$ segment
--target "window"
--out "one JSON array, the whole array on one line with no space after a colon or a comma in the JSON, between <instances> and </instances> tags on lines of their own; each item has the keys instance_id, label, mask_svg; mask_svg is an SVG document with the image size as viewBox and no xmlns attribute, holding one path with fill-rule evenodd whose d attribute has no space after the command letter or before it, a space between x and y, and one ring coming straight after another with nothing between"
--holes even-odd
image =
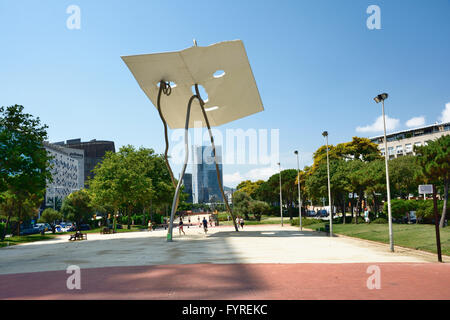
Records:
<instances>
[{"instance_id":1,"label":"window","mask_svg":"<svg viewBox=\"0 0 450 320\"><path fill-rule=\"evenodd\" d=\"M394 148L392 147L388 147L388 154L390 155L394 155Z\"/></svg>"},{"instance_id":2,"label":"window","mask_svg":"<svg viewBox=\"0 0 450 320\"><path fill-rule=\"evenodd\" d=\"M406 153L410 153L414 151L413 150L412 144L407 144L406 143L405 148Z\"/></svg>"},{"instance_id":3,"label":"window","mask_svg":"<svg viewBox=\"0 0 450 320\"><path fill-rule=\"evenodd\" d=\"M403 154L403 146L399 145L401 146L397 146L396 149L396 153L399 154Z\"/></svg>"},{"instance_id":4,"label":"window","mask_svg":"<svg viewBox=\"0 0 450 320\"><path fill-rule=\"evenodd\" d=\"M382 156L386 155L385 154L385 150L386 149L382 148L380 150Z\"/></svg>"},{"instance_id":5,"label":"window","mask_svg":"<svg viewBox=\"0 0 450 320\"><path fill-rule=\"evenodd\" d=\"M413 145L419 147L422 145L421 142L417 142Z\"/></svg>"}]
</instances>

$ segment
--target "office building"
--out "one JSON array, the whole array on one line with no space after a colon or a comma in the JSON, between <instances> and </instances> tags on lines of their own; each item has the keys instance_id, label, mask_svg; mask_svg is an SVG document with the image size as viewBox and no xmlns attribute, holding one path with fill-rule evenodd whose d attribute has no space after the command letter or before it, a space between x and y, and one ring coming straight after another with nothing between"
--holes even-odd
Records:
<instances>
[{"instance_id":1,"label":"office building","mask_svg":"<svg viewBox=\"0 0 450 320\"><path fill-rule=\"evenodd\" d=\"M406 130L388 134L386 136L389 159L391 159L406 155L414 155L414 146L420 146L427 145L429 141L435 140L441 137L441 136L450 134L450 122L435 124L413 129ZM383 135L370 138L372 142L377 144L382 155L385 156L385 150L384 146Z\"/></svg>"},{"instance_id":2,"label":"office building","mask_svg":"<svg viewBox=\"0 0 450 320\"><path fill-rule=\"evenodd\" d=\"M213 151L210 146L193 146L193 164L192 183L193 203L202 203L221 202L223 201L218 182L214 158ZM223 181L222 162L222 151L221 146L217 146L216 150L219 169L219 174L222 182Z\"/></svg>"},{"instance_id":3,"label":"office building","mask_svg":"<svg viewBox=\"0 0 450 320\"><path fill-rule=\"evenodd\" d=\"M193 203L192 184L192 174L190 173L185 173L184 177L183 178L183 184L184 188L183 192L188 194L188 198L186 200L187 203Z\"/></svg>"},{"instance_id":4,"label":"office building","mask_svg":"<svg viewBox=\"0 0 450 320\"><path fill-rule=\"evenodd\" d=\"M52 181L47 182L44 207L59 207L64 199L66 197L71 193L84 187L84 151L60 146L46 142L44 142L44 147L53 158L50 161L51 166L50 170L52 177Z\"/></svg>"},{"instance_id":5,"label":"office building","mask_svg":"<svg viewBox=\"0 0 450 320\"><path fill-rule=\"evenodd\" d=\"M103 158L107 151L115 152L115 147L114 142L110 141L102 141L94 139L88 142L81 142L81 139L72 139L65 142L58 142L54 144L74 149L84 150L84 177L85 183L94 176L93 170L98 163L102 162Z\"/></svg>"}]
</instances>

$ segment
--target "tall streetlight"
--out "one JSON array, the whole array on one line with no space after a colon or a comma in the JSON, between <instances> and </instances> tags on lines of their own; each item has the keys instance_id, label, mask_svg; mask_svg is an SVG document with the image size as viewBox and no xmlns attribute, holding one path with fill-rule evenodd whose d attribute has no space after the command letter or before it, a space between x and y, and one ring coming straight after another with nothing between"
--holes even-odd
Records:
<instances>
[{"instance_id":1,"label":"tall streetlight","mask_svg":"<svg viewBox=\"0 0 450 320\"><path fill-rule=\"evenodd\" d=\"M333 233L332 230L333 217L332 219L333 214L331 204L331 197L330 178L329 160L328 143L328 133L329 132L325 131L321 134L325 137L326 141L326 147L327 161L327 165L328 185L328 191L329 205L330 215L329 213L330 229L330 236L331 238Z\"/></svg>"},{"instance_id":2,"label":"tall streetlight","mask_svg":"<svg viewBox=\"0 0 450 320\"><path fill-rule=\"evenodd\" d=\"M281 175L281 166L280 162L278 163L279 167L279 177L280 193L280 207L281 221L281 225L283 228L283 216L282 199L282 192Z\"/></svg>"},{"instance_id":3,"label":"tall streetlight","mask_svg":"<svg viewBox=\"0 0 450 320\"><path fill-rule=\"evenodd\" d=\"M295 153L297 157L298 175L298 192L299 210L299 221L300 229L302 232L302 218L301 211L302 205L301 198L300 177L299 160L299 155L297 150L293 152Z\"/></svg>"},{"instance_id":4,"label":"tall streetlight","mask_svg":"<svg viewBox=\"0 0 450 320\"><path fill-rule=\"evenodd\" d=\"M386 93L382 93L375 97L374 99L376 103L382 102L382 112L384 128L384 138L385 156L386 178L387 191L388 207L388 216L389 230L390 248L391 252L394 252L393 233L392 223L391 204L390 190L389 177L388 159L389 155L388 154L386 134L386 126L385 117L384 104L384 100L388 98L388 94Z\"/></svg>"}]
</instances>

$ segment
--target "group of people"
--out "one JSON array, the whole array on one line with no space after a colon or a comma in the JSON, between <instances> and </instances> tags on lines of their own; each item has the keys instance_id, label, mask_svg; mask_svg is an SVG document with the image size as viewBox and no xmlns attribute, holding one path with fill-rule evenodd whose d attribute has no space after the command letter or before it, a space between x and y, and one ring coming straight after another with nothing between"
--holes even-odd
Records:
<instances>
[{"instance_id":1,"label":"group of people","mask_svg":"<svg viewBox=\"0 0 450 320\"><path fill-rule=\"evenodd\" d=\"M238 216L236 218L236 224L239 228L240 225L242 230L243 228L245 223L243 218Z\"/></svg>"},{"instance_id":2,"label":"group of people","mask_svg":"<svg viewBox=\"0 0 450 320\"><path fill-rule=\"evenodd\" d=\"M198 216L199 228L203 227L205 234L207 233L208 229L208 221L205 216L201 222L200 221L200 216ZM179 234L183 233L185 236L183 217L180 217L179 223L178 224ZM245 223L243 218L238 216L236 218L236 225L241 227L241 229L243 229ZM148 231L152 231L152 224L150 220L149 219L148 227ZM211 216L209 216L209 223L211 227L213 222ZM192 218L188 217L188 228L191 223L191 219Z\"/></svg>"},{"instance_id":3,"label":"group of people","mask_svg":"<svg viewBox=\"0 0 450 320\"><path fill-rule=\"evenodd\" d=\"M199 227L201 227L203 226L205 234L207 233L208 229L208 222L206 219L206 217L203 217L203 219L200 223L200 218L198 215ZM181 235L181 231L185 236L184 228L184 224L183 219L181 216L178 224L179 232L180 236ZM210 216L209 218L209 222L212 228L212 220ZM188 217L188 221L189 223L188 228L191 222L191 221L190 217Z\"/></svg>"}]
</instances>

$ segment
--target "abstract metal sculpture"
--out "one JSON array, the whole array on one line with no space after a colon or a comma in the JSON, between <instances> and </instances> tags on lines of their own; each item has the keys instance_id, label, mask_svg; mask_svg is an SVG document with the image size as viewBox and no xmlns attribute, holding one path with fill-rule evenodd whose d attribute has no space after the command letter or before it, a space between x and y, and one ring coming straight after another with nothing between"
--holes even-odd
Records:
<instances>
[{"instance_id":1,"label":"abstract metal sculpture","mask_svg":"<svg viewBox=\"0 0 450 320\"><path fill-rule=\"evenodd\" d=\"M174 52L129 56L122 57L143 91L156 107L164 126L166 147L165 152L165 159L175 190L175 194L173 199L167 240L172 241L173 220L178 204L179 192L188 161L189 150L188 145L188 130L196 123L201 122L203 127L207 127L210 135L219 186L228 212L231 214L236 231L238 230L233 214L225 197L218 167L213 135L211 131L211 126L218 126L264 110L262 103L243 43L239 40L222 42L206 47L198 47L195 42L193 47L180 51ZM172 129L185 128L185 159L180 179L176 182L168 160L168 153L169 145L167 131L167 125ZM204 101L200 94L199 86L203 87L209 97ZM192 108L192 103L197 100L200 108ZM163 100L162 94L166 96Z\"/></svg>"}]
</instances>

